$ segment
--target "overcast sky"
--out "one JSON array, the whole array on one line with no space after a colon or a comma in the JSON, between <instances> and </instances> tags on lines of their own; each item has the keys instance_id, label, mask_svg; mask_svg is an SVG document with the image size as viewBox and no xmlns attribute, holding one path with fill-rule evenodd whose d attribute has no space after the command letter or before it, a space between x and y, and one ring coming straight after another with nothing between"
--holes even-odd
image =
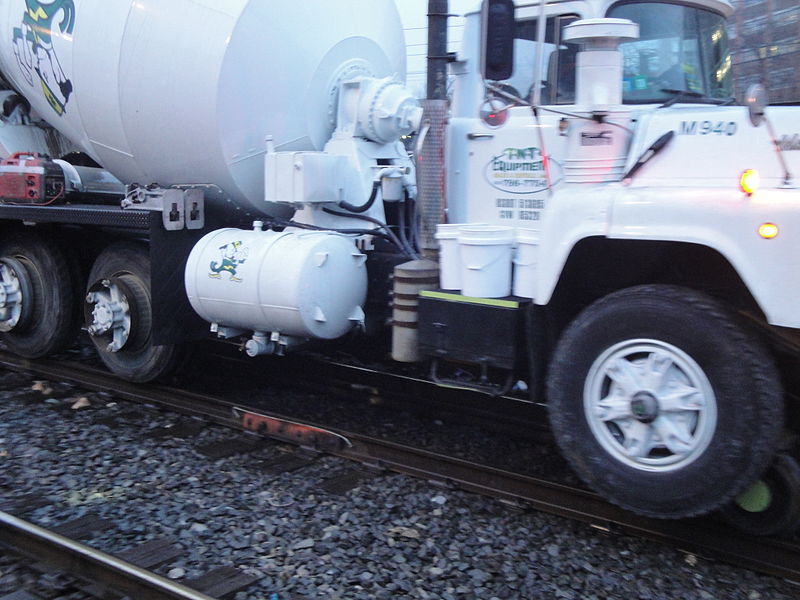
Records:
<instances>
[{"instance_id":1,"label":"overcast sky","mask_svg":"<svg viewBox=\"0 0 800 600\"><path fill-rule=\"evenodd\" d=\"M424 95L425 81L425 57L427 49L427 12L428 0L395 0L403 21L408 49L408 86L419 95ZM449 20L450 27L449 36L449 51L455 51L459 48L462 36L464 18L454 17ZM452 14L461 14L478 6L480 0L449 0L449 9Z\"/></svg>"}]
</instances>

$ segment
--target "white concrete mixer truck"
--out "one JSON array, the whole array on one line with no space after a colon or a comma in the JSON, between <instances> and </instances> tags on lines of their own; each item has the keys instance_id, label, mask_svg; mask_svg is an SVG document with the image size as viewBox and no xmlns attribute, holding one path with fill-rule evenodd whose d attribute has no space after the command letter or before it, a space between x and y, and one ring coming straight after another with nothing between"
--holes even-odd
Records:
<instances>
[{"instance_id":1,"label":"white concrete mixer truck","mask_svg":"<svg viewBox=\"0 0 800 600\"><path fill-rule=\"evenodd\" d=\"M553 434L576 472L599 493L629 510L661 518L682 518L723 507L742 527L761 534L784 530L800 523L800 472L796 459L800 198L797 186L800 110L769 106L757 88L742 106L733 99L725 22L732 9L726 0L561 0L545 3L487 0L467 18L462 50L446 53L447 0L430 0L429 98L421 104L403 87L405 43L392 0L277 2L230 0L6 0L0 9L0 70L6 85L0 101L0 330L5 347L27 358L59 352L84 327L108 368L125 379L148 382L167 373L186 344L209 335L237 343L251 357L347 344L381 355L386 371L403 362L440 384L474 388L492 396L527 389L532 400L547 402Z\"/></svg>"}]
</instances>

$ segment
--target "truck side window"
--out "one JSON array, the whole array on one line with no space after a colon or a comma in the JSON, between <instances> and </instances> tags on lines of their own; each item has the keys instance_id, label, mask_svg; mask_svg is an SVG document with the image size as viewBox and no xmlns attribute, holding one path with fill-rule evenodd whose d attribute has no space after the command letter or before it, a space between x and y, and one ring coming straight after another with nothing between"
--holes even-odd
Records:
<instances>
[{"instance_id":1,"label":"truck side window","mask_svg":"<svg viewBox=\"0 0 800 600\"><path fill-rule=\"evenodd\" d=\"M575 63L578 45L562 43L564 26L579 19L576 15L562 15L547 19L544 50L542 100L543 104L565 104L574 103L575 95ZM536 50L537 18L516 22L514 75L509 79L502 82L505 86L510 86L510 91L522 98L530 100L533 93L536 62Z\"/></svg>"}]
</instances>

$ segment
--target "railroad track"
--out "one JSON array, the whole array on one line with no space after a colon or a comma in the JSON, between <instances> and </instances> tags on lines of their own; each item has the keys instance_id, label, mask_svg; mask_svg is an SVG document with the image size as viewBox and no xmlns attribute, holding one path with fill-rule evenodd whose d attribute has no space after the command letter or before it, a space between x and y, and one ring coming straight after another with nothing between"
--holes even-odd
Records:
<instances>
[{"instance_id":1,"label":"railroad track","mask_svg":"<svg viewBox=\"0 0 800 600\"><path fill-rule=\"evenodd\" d=\"M435 386L411 369L408 373L387 373L349 362L339 362L321 357L292 355L276 359L256 361L242 357L241 352L220 352L220 344L212 344L202 355L200 371L214 367L210 363L224 363L235 369L241 379L278 381L287 386L301 387L328 395L349 397L360 396L391 407L412 408L416 412L436 416L447 415L448 420L474 423L520 437L540 437L543 433L549 436L545 405L521 397L495 396L487 404L487 395L468 388Z\"/></svg>"},{"instance_id":2,"label":"railroad track","mask_svg":"<svg viewBox=\"0 0 800 600\"><path fill-rule=\"evenodd\" d=\"M214 600L214 598L203 593L167 579L125 560L110 555L6 513L0 512L0 544L15 553L46 564L48 568L56 569L77 575L83 580L91 583L91 587L98 590L98 598L108 589L138 600Z\"/></svg>"},{"instance_id":3,"label":"railroad track","mask_svg":"<svg viewBox=\"0 0 800 600\"><path fill-rule=\"evenodd\" d=\"M189 392L162 386L133 384L119 380L105 371L79 364L47 360L29 361L0 351L0 366L13 370L26 371L43 378L73 383L84 388L108 392L122 399L146 403L223 425L299 445L308 452L330 454L357 462L373 471L386 470L405 474L493 497L511 503L586 522L600 529L618 531L666 543L686 551L764 573L800 582L800 546L790 540L746 537L709 518L680 521L662 521L636 516L606 502L595 494L588 491L535 478L341 429L334 429L320 423L300 422L296 419L275 413L264 414L261 410L216 396Z\"/></svg>"}]
</instances>

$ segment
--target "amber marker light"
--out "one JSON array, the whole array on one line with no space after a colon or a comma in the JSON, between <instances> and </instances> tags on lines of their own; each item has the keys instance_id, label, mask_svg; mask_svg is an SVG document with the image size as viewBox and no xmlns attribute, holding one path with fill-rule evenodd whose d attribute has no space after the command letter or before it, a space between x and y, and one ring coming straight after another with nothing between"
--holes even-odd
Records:
<instances>
[{"instance_id":1,"label":"amber marker light","mask_svg":"<svg viewBox=\"0 0 800 600\"><path fill-rule=\"evenodd\" d=\"M759 226L758 232L761 237L765 239L773 239L778 236L780 231L778 226L773 223L765 223Z\"/></svg>"},{"instance_id":2,"label":"amber marker light","mask_svg":"<svg viewBox=\"0 0 800 600\"><path fill-rule=\"evenodd\" d=\"M754 169L748 169L742 173L740 180L740 187L742 191L748 195L752 195L758 189L760 182L760 177L758 171Z\"/></svg>"}]
</instances>

